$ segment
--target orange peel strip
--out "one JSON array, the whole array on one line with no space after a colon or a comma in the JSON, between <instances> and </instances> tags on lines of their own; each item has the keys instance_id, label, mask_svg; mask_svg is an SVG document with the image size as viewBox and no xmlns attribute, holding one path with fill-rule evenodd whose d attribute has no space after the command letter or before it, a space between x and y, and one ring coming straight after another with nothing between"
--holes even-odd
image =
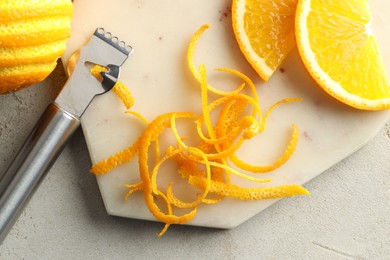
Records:
<instances>
[{"instance_id":1,"label":"orange peel strip","mask_svg":"<svg viewBox=\"0 0 390 260\"><path fill-rule=\"evenodd\" d=\"M200 75L196 68L196 66L194 62L194 54L196 45L200 37L204 32L206 30L210 27L208 24L204 24L206 25L202 25L195 33L190 41L187 51L187 63L190 70L195 79L200 82Z\"/></svg>"},{"instance_id":2,"label":"orange peel strip","mask_svg":"<svg viewBox=\"0 0 390 260\"><path fill-rule=\"evenodd\" d=\"M133 111L126 111L125 114L133 115L133 116L137 118L141 121L146 125L150 124L149 123L149 122L144 116L137 112Z\"/></svg>"},{"instance_id":3,"label":"orange peel strip","mask_svg":"<svg viewBox=\"0 0 390 260\"><path fill-rule=\"evenodd\" d=\"M141 182L134 184L126 184L123 186L129 189L125 196L125 200L128 200L129 196L131 196L134 192L139 191L143 189L143 183Z\"/></svg>"},{"instance_id":4,"label":"orange peel strip","mask_svg":"<svg viewBox=\"0 0 390 260\"><path fill-rule=\"evenodd\" d=\"M179 208L185 209L189 208L193 208L197 206L201 201L202 200L199 200L200 195L198 193L196 201L190 202L185 202L176 197L172 190L173 182L170 182L167 188L166 194L169 201L172 204Z\"/></svg>"},{"instance_id":5,"label":"orange peel strip","mask_svg":"<svg viewBox=\"0 0 390 260\"><path fill-rule=\"evenodd\" d=\"M210 27L207 23L199 28L193 36L189 44L187 51L187 63L190 70L195 79L199 82L201 82L201 76L199 71L197 71L196 66L194 62L194 58L195 48L200 37L204 32L206 30ZM244 87L244 84L241 84L238 88L232 91L224 91L218 90L209 85L207 85L207 89L212 92L219 95L228 95L240 92Z\"/></svg>"},{"instance_id":6,"label":"orange peel strip","mask_svg":"<svg viewBox=\"0 0 390 260\"><path fill-rule=\"evenodd\" d=\"M210 163L209 161L210 166L218 167L223 169L227 171L232 174L237 176L254 182L263 183L271 182L272 180L272 178L265 178L267 179L262 178L258 178L247 175L239 171L232 168L226 164L224 163L220 163L211 161Z\"/></svg>"},{"instance_id":7,"label":"orange peel strip","mask_svg":"<svg viewBox=\"0 0 390 260\"><path fill-rule=\"evenodd\" d=\"M227 102L221 109L217 122L216 127L216 134L218 138L221 138L226 137L227 131L227 124L230 123L229 120L231 118L230 113L231 109L233 109L233 105L236 109L235 110L241 112L238 112L240 115L243 110L247 104L246 102L242 103L243 102L238 102L234 100L230 100L232 101ZM197 121L197 128L198 133L202 133L201 130L201 125L200 123L199 125Z\"/></svg>"},{"instance_id":8,"label":"orange peel strip","mask_svg":"<svg viewBox=\"0 0 390 260\"><path fill-rule=\"evenodd\" d=\"M122 82L118 81L117 81L112 90L122 101L126 108L129 109L134 105L134 99L130 91ZM96 77L99 81L103 81L102 75L101 77L100 72L108 72L108 68L99 65L95 65L90 71L92 75Z\"/></svg>"},{"instance_id":9,"label":"orange peel strip","mask_svg":"<svg viewBox=\"0 0 390 260\"><path fill-rule=\"evenodd\" d=\"M277 107L282 104L292 102L301 101L304 99L300 98L286 98L281 100L280 100L274 104L268 109L264 118L264 130L265 128L266 122L272 111Z\"/></svg>"},{"instance_id":10,"label":"orange peel strip","mask_svg":"<svg viewBox=\"0 0 390 260\"><path fill-rule=\"evenodd\" d=\"M170 204L168 199L166 195L163 193L159 191L158 194L159 195L161 196L166 203L169 216L170 214L171 216L173 212L172 209L171 204ZM170 225L170 223L165 223L165 224L161 232L157 234L157 237L161 237L168 229Z\"/></svg>"},{"instance_id":11,"label":"orange peel strip","mask_svg":"<svg viewBox=\"0 0 390 260\"><path fill-rule=\"evenodd\" d=\"M101 175L106 173L110 171L118 166L128 162L132 160L138 153L139 147L139 140L137 140L137 141L127 148L113 155L112 155L106 159L99 162L93 165L90 171L92 174L97 175Z\"/></svg>"},{"instance_id":12,"label":"orange peel strip","mask_svg":"<svg viewBox=\"0 0 390 260\"><path fill-rule=\"evenodd\" d=\"M208 160L216 160L220 159L225 158L232 154L237 150L238 150L242 143L243 143L244 139L239 139L239 141L229 147L229 148L222 151L218 153L212 154L204 153L202 150L202 154L206 154L205 155ZM171 126L173 134L175 137L177 141L179 146L184 148L185 149L191 149L191 147L190 147L184 143L177 131L174 120L175 116L173 115L171 119Z\"/></svg>"},{"instance_id":13,"label":"orange peel strip","mask_svg":"<svg viewBox=\"0 0 390 260\"><path fill-rule=\"evenodd\" d=\"M209 192L217 194L224 196L235 198L242 200L252 200L273 199L280 198L288 196L301 195L310 195L309 191L299 185L286 185L274 187L247 188L240 187L235 185L227 184L221 182L211 181L209 188ZM207 181L202 178L194 176L191 176L188 182L202 190L205 186Z\"/></svg>"},{"instance_id":14,"label":"orange peel strip","mask_svg":"<svg viewBox=\"0 0 390 260\"><path fill-rule=\"evenodd\" d=\"M226 171L235 175L242 178L253 181L253 182L264 183L270 182L273 180L270 178L265 178L267 179L262 178L254 177L247 175L239 171L232 168L225 163L220 163L213 161L208 161L208 164L211 166L223 169ZM196 162L200 164L202 164L206 163L199 158L190 158L186 155L189 159L187 160L191 160ZM192 174L188 175L191 176L191 175ZM253 165L248 165L251 166Z\"/></svg>"},{"instance_id":15,"label":"orange peel strip","mask_svg":"<svg viewBox=\"0 0 390 260\"><path fill-rule=\"evenodd\" d=\"M179 145L191 153L197 155L198 157L202 157L203 162L206 168L206 172L207 180L211 180L211 172L210 163L208 157L209 155L205 154L203 150L193 147L189 147L184 144L177 131L175 122L176 114L172 114L171 121L171 128L173 133L176 138ZM210 204L218 203L221 199L206 199L208 192L208 188L205 189L203 195L197 196L196 200L190 203L187 203L180 200L173 194L172 187L172 183L169 184L167 191L167 196L171 203L180 208L191 208L197 205L202 202ZM175 154L171 154L174 156ZM188 174L189 176L192 174ZM153 176L152 179L153 181Z\"/></svg>"},{"instance_id":16,"label":"orange peel strip","mask_svg":"<svg viewBox=\"0 0 390 260\"><path fill-rule=\"evenodd\" d=\"M258 95L256 89L256 87L252 80L249 77L242 73L236 70L229 68L218 68L216 69L217 71L226 72L232 74L240 78L250 87L253 97L257 102L258 100ZM234 94L236 93L231 93Z\"/></svg>"},{"instance_id":17,"label":"orange peel strip","mask_svg":"<svg viewBox=\"0 0 390 260\"><path fill-rule=\"evenodd\" d=\"M208 105L208 94L207 96L208 90L208 86L206 78L206 69L204 65L200 65L200 78L202 107L202 113L203 119L205 123L207 131L208 131L209 135L212 139L216 139L216 134L211 122L209 106Z\"/></svg>"},{"instance_id":18,"label":"orange peel strip","mask_svg":"<svg viewBox=\"0 0 390 260\"><path fill-rule=\"evenodd\" d=\"M251 97L247 96L243 94L236 94L234 95L226 96L213 101L209 104L207 108L209 112L209 113L215 109L219 106L227 103L231 101L244 100L246 101L253 106L254 110L253 114L254 113L260 116L261 118L262 113L260 108L257 102ZM204 141L211 144L218 144L223 142L226 141L227 137L225 136L213 138L209 138L205 136L202 130L202 125L205 121L203 114L197 121L197 129L199 137ZM256 133L260 132L264 129L263 124L260 122L256 124ZM256 120L252 121L255 122ZM211 127L213 126L208 126Z\"/></svg>"},{"instance_id":19,"label":"orange peel strip","mask_svg":"<svg viewBox=\"0 0 390 260\"><path fill-rule=\"evenodd\" d=\"M127 109L130 109L134 104L134 99L130 91L121 81L117 81L117 82L112 89L112 90L123 102L123 103Z\"/></svg>"},{"instance_id":20,"label":"orange peel strip","mask_svg":"<svg viewBox=\"0 0 390 260\"><path fill-rule=\"evenodd\" d=\"M299 137L299 131L296 125L294 124L293 123L292 128L293 129L291 139L287 147L282 155L273 163L269 165L261 166L256 166L246 163L241 160L235 155L231 155L229 158L233 163L235 165L241 169L244 170L255 173L264 173L269 172L278 168L282 165L287 162L295 150L297 146Z\"/></svg>"},{"instance_id":21,"label":"orange peel strip","mask_svg":"<svg viewBox=\"0 0 390 260\"><path fill-rule=\"evenodd\" d=\"M182 224L187 222L191 220L195 217L197 209L195 208L190 212L181 216L177 216L172 214L167 214L163 213L155 202L154 199L151 185L149 168L148 163L148 149L156 130L159 130L159 126L163 124L166 121L171 119L172 113L167 113L169 114L164 114L158 117L150 123L148 127L145 131L140 140L139 159L139 167L141 179L144 184L144 198L147 206L156 219L163 222L167 224ZM192 113L175 113L180 117L192 116Z\"/></svg>"},{"instance_id":22,"label":"orange peel strip","mask_svg":"<svg viewBox=\"0 0 390 260\"><path fill-rule=\"evenodd\" d=\"M157 175L160 168L162 164L182 151L181 149L176 149L176 150L168 152L166 155L157 161L151 173L151 178L150 176L151 184L152 193L157 194L158 189L157 182Z\"/></svg>"},{"instance_id":23,"label":"orange peel strip","mask_svg":"<svg viewBox=\"0 0 390 260\"><path fill-rule=\"evenodd\" d=\"M184 158L182 154L180 158L176 156L174 158L179 166L179 168L178 172L183 178L188 179L191 175L195 176L199 176L200 177L205 175L204 171L198 168L196 162L190 159ZM214 167L210 167L211 171L211 179L215 181L219 181L221 182L225 180L228 183L230 183L230 174L227 172L226 174L224 169ZM214 204L222 200L222 198L218 198L208 199L206 198L201 201L206 204ZM226 161L223 161L224 164L226 164Z\"/></svg>"},{"instance_id":24,"label":"orange peel strip","mask_svg":"<svg viewBox=\"0 0 390 260\"><path fill-rule=\"evenodd\" d=\"M206 171L205 185L203 191L204 191L202 195L197 195L197 199L194 201L190 203L183 202L174 195L172 189L172 181L169 185L167 191L167 196L169 201L176 206L180 208L193 208L205 200L209 190L209 186L211 179L211 174L209 161L204 153L198 149L194 148L188 148L190 149L194 152L201 156L205 163Z\"/></svg>"}]
</instances>

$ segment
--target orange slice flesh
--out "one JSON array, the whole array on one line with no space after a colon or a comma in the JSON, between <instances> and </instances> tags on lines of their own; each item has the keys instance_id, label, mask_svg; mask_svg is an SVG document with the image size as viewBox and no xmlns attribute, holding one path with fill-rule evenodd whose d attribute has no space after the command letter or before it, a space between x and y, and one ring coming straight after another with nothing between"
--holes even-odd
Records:
<instances>
[{"instance_id":1,"label":"orange slice flesh","mask_svg":"<svg viewBox=\"0 0 390 260\"><path fill-rule=\"evenodd\" d=\"M297 0L284 0L274 1L252 0L233 0L232 7L232 20L234 33L240 48L245 57L261 78L267 81L283 61L289 52L295 47L294 32L294 22Z\"/></svg>"}]
</instances>

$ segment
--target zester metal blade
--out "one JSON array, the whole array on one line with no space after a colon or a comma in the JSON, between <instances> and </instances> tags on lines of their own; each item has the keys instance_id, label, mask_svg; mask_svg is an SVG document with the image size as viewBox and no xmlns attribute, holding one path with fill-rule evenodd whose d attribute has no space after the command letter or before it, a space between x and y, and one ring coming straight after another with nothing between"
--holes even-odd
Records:
<instances>
[{"instance_id":1,"label":"zester metal blade","mask_svg":"<svg viewBox=\"0 0 390 260\"><path fill-rule=\"evenodd\" d=\"M62 109L73 116L80 119L84 112L95 96L105 93L112 88L119 76L119 71L121 66L132 52L133 48L128 45L102 28L97 28L93 35L87 44L81 49L77 63L73 72L62 90L54 102ZM90 64L95 64L106 67L110 70L106 73L103 73L103 82L98 81L90 72Z\"/></svg>"}]
</instances>

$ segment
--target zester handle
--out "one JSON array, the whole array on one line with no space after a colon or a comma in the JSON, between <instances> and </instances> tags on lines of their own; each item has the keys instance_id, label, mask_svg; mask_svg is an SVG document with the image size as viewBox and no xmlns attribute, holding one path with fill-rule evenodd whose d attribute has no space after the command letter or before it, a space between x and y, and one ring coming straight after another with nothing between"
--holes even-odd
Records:
<instances>
[{"instance_id":1,"label":"zester handle","mask_svg":"<svg viewBox=\"0 0 390 260\"><path fill-rule=\"evenodd\" d=\"M0 183L0 243L2 242L27 203L61 152L67 141L81 123L78 119L63 111L56 104L50 104L46 110L14 160L1 178Z\"/></svg>"}]
</instances>

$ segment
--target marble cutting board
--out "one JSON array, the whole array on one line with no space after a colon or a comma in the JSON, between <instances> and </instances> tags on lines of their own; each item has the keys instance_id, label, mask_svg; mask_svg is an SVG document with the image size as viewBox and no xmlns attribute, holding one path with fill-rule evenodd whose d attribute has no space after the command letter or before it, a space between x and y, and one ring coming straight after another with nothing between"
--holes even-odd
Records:
<instances>
[{"instance_id":1,"label":"marble cutting board","mask_svg":"<svg viewBox=\"0 0 390 260\"><path fill-rule=\"evenodd\" d=\"M240 52L233 34L231 24L230 0L110 0L74 0L75 12L72 35L66 53L63 58L65 64L72 53L84 44L97 27L102 27L134 47L134 52L122 68L121 80L133 93L136 103L132 109L142 114L149 120L162 113L174 111L200 111L200 93L198 84L191 76L186 64L186 49L191 36L201 25L208 23L211 27L202 37L196 50L196 64L206 64L211 82L217 85L224 79L212 69L220 67L229 67L239 70L252 78L257 86L260 97L260 106L265 110L278 100L288 97L302 97L304 101L284 105L275 110L269 119L267 130L252 142L241 149L239 155L256 164L268 164L279 156L288 142L292 123L296 124L300 130L300 140L296 152L284 166L265 176L273 178L272 186L291 183L304 184L361 147L375 135L390 117L390 111L372 112L356 110L339 103L319 89L305 71L295 49L273 77L266 83L261 80L247 63ZM112 92L95 99L82 120L82 125L93 164L127 147L134 141L145 127L137 120L124 114L124 108L118 98ZM139 180L137 164L137 159L105 175L96 177L108 214L125 217L149 220L155 220L144 204L142 193L135 194L127 201L123 200L126 189L122 186L127 183L134 183ZM194 225L223 228L233 228L277 201L271 200L244 202L232 199L226 199L216 205L200 207L195 219L188 224ZM369 0L373 15L372 29L377 36L390 75L390 15L390 3L379 0ZM233 179L236 184L249 185L238 179ZM300 199L303 204L310 197L301 197ZM161 182L167 181L163 175Z\"/></svg>"}]
</instances>

